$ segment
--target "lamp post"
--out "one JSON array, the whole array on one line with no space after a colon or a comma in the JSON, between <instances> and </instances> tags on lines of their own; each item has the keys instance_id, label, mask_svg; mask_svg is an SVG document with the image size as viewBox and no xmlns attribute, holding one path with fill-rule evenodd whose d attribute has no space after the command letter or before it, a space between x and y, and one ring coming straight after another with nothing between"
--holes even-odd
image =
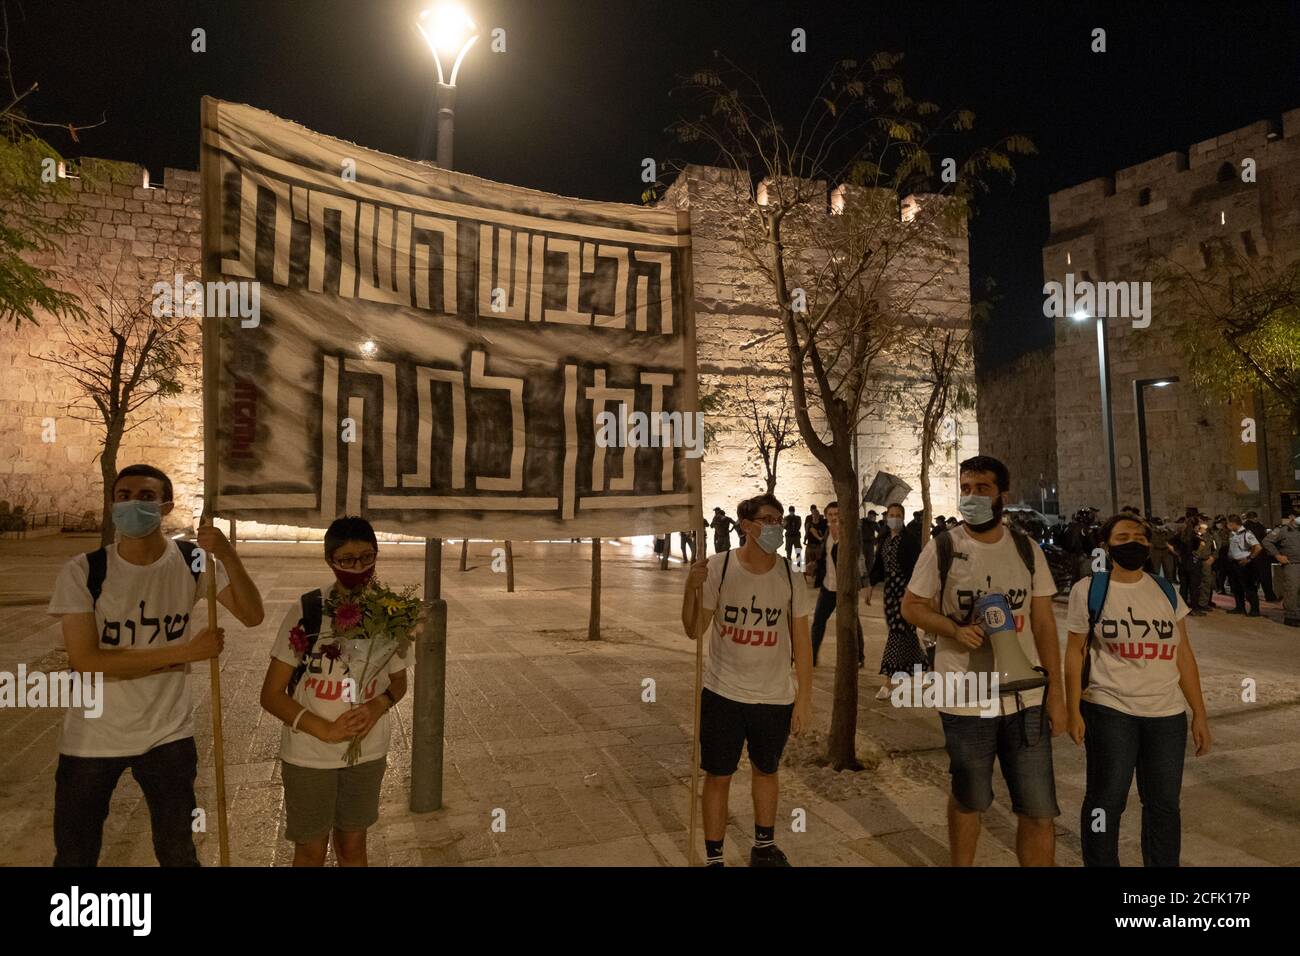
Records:
<instances>
[{"instance_id":1,"label":"lamp post","mask_svg":"<svg viewBox=\"0 0 1300 956\"><path fill-rule=\"evenodd\" d=\"M1151 514L1151 499L1149 475L1149 461L1146 428L1145 401L1145 389L1149 387L1164 388L1180 380L1176 376L1151 379L1138 379L1133 382L1135 402L1143 512L1148 519Z\"/></svg>"},{"instance_id":2,"label":"lamp post","mask_svg":"<svg viewBox=\"0 0 1300 956\"><path fill-rule=\"evenodd\" d=\"M477 27L462 6L456 3L444 2L424 10L417 18L417 27L427 43L434 58L438 78L436 99L437 119L437 165L448 170L453 169L453 148L456 80L464 58L478 38ZM450 61L450 69L444 67Z\"/></svg>"},{"instance_id":3,"label":"lamp post","mask_svg":"<svg viewBox=\"0 0 1300 956\"><path fill-rule=\"evenodd\" d=\"M418 813L434 811L442 807L445 712L447 607L441 596L442 538L426 538L424 598L433 605L416 646L411 766L410 810ZM454 3L440 3L421 12L415 23L433 54L438 76L437 97L437 165L448 170L452 169L455 82L462 61L478 37L474 23L462 7ZM444 59L451 59L450 72L444 70Z\"/></svg>"},{"instance_id":4,"label":"lamp post","mask_svg":"<svg viewBox=\"0 0 1300 956\"><path fill-rule=\"evenodd\" d=\"M1115 437L1112 420L1112 409L1110 387L1111 379L1103 316L1097 315L1095 319L1096 323L1100 391L1101 395L1102 428L1106 437L1108 453L1110 514L1118 513L1117 475L1116 462ZM1080 310L1073 315L1074 321L1086 321L1090 316Z\"/></svg>"}]
</instances>

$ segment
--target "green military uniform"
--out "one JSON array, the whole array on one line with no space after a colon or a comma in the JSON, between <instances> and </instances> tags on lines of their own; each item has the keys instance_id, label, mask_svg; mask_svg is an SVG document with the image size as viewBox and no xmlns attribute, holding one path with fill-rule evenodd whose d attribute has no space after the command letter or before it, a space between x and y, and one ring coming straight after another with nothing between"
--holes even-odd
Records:
<instances>
[{"instance_id":1,"label":"green military uniform","mask_svg":"<svg viewBox=\"0 0 1300 956\"><path fill-rule=\"evenodd\" d=\"M1194 554L1195 560L1200 564L1202 571L1200 575L1198 592L1196 596L1196 606L1207 610L1213 607L1213 595L1215 584L1214 565L1208 566L1204 563L1213 557L1217 563L1221 560L1217 555L1217 549L1208 533L1200 542Z\"/></svg>"},{"instance_id":2,"label":"green military uniform","mask_svg":"<svg viewBox=\"0 0 1300 956\"><path fill-rule=\"evenodd\" d=\"M1287 563L1282 565L1282 598L1284 606L1284 621L1287 625L1300 627L1300 526L1294 519L1281 525L1268 534L1262 543L1264 550L1275 557L1286 557Z\"/></svg>"}]
</instances>

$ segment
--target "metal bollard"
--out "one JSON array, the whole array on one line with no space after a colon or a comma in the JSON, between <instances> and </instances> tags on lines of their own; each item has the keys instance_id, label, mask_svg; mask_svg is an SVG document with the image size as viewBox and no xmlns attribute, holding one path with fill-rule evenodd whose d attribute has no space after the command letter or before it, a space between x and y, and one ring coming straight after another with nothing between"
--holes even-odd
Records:
<instances>
[{"instance_id":1,"label":"metal bollard","mask_svg":"<svg viewBox=\"0 0 1300 956\"><path fill-rule=\"evenodd\" d=\"M422 813L438 810L442 807L444 745L447 624L447 603L443 600L434 598L425 626L416 640L414 697L413 704L410 808L413 812Z\"/></svg>"}]
</instances>

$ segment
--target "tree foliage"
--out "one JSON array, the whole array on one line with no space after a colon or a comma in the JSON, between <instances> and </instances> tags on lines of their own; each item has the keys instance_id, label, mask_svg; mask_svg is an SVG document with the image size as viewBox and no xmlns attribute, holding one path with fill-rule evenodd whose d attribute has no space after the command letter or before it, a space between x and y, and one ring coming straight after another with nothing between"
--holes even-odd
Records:
<instances>
[{"instance_id":1,"label":"tree foliage","mask_svg":"<svg viewBox=\"0 0 1300 956\"><path fill-rule=\"evenodd\" d=\"M1166 257L1154 264L1155 288L1163 301L1176 303L1182 319L1175 334L1194 385L1208 394L1227 400L1246 398L1259 388L1287 409L1296 428L1300 429L1300 260L1286 264L1246 255L1227 241L1215 240L1202 247L1201 269Z\"/></svg>"},{"instance_id":2,"label":"tree foliage","mask_svg":"<svg viewBox=\"0 0 1300 956\"><path fill-rule=\"evenodd\" d=\"M0 109L0 323L12 322L16 329L24 321L36 322L41 311L63 319L85 319L75 292L64 288L58 270L35 262L43 254L59 252L64 237L78 232L84 214L73 201L75 194L68 179L59 174L67 165L58 151L40 134L48 129L65 131L75 143L78 131L88 127L36 121L25 112L26 101L38 90L35 83L20 93L13 83L7 46L7 11L0 7L0 14L4 14L5 45L0 46L3 74L4 104Z\"/></svg>"}]
</instances>

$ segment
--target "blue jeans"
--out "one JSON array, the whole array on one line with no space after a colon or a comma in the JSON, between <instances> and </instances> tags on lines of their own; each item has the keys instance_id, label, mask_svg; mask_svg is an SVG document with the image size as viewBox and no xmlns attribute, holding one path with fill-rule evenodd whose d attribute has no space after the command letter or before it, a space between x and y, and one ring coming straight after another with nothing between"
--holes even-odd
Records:
<instances>
[{"instance_id":1,"label":"blue jeans","mask_svg":"<svg viewBox=\"0 0 1300 956\"><path fill-rule=\"evenodd\" d=\"M1144 867L1179 866L1181 839L1180 793L1188 728L1186 714L1153 718L1132 716L1108 707L1084 701L1079 705L1085 724L1085 745L1087 758L1086 789L1081 810L1081 841L1084 866L1119 866L1119 824L1135 772L1142 807L1141 842Z\"/></svg>"}]
</instances>

